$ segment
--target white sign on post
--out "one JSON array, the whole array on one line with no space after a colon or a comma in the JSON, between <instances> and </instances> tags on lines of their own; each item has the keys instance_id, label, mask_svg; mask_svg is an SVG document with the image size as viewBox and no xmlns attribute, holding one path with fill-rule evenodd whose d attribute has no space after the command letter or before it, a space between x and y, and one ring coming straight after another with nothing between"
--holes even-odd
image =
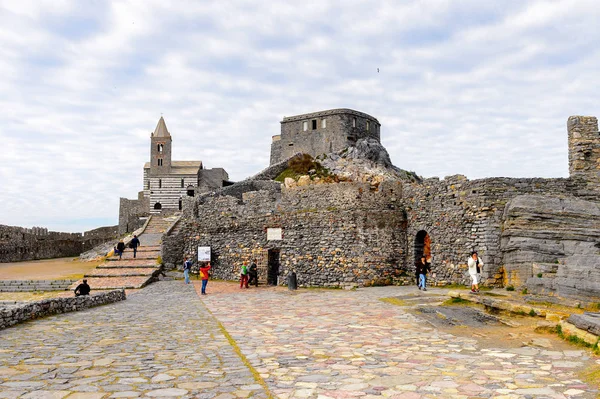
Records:
<instances>
[{"instance_id":1,"label":"white sign on post","mask_svg":"<svg viewBox=\"0 0 600 399\"><path fill-rule=\"evenodd\" d=\"M209 247L200 247L199 245L198 250L198 261L201 262L210 262L211 258L211 248Z\"/></svg>"},{"instance_id":2,"label":"white sign on post","mask_svg":"<svg viewBox=\"0 0 600 399\"><path fill-rule=\"evenodd\" d=\"M282 240L282 228L267 228L267 240Z\"/></svg>"}]
</instances>

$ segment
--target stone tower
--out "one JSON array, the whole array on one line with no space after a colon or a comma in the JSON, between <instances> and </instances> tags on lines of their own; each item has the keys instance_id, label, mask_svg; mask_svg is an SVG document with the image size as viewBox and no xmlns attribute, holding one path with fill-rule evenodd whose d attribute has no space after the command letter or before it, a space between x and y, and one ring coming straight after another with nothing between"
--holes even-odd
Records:
<instances>
[{"instance_id":1,"label":"stone tower","mask_svg":"<svg viewBox=\"0 0 600 399\"><path fill-rule=\"evenodd\" d=\"M150 172L150 176L163 175L168 175L171 171L172 161L171 163L172 140L171 136L167 128L163 116L159 120L154 132L151 135L151 149Z\"/></svg>"},{"instance_id":2,"label":"stone tower","mask_svg":"<svg viewBox=\"0 0 600 399\"><path fill-rule=\"evenodd\" d=\"M569 159L569 173L571 178L581 180L586 183L587 190L592 191L600 191L600 136L598 128L598 121L596 117L584 116L571 116L568 120L568 137Z\"/></svg>"}]
</instances>

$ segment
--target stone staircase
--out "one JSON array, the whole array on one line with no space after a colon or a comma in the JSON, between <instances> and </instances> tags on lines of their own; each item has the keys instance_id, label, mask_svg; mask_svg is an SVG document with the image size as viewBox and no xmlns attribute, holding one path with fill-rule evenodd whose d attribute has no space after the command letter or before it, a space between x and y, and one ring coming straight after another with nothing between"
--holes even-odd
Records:
<instances>
[{"instance_id":1,"label":"stone staircase","mask_svg":"<svg viewBox=\"0 0 600 399\"><path fill-rule=\"evenodd\" d=\"M134 260L133 255L133 250L127 247L120 261L117 255L112 257L85 276L92 290L125 288L126 289L139 289L157 279L162 270L162 265L157 261L162 252L160 247L162 236L167 229L177 220L177 216L162 217L158 215L153 215L147 225L143 233L138 237L141 243ZM71 286L75 288L79 281Z\"/></svg>"},{"instance_id":2,"label":"stone staircase","mask_svg":"<svg viewBox=\"0 0 600 399\"><path fill-rule=\"evenodd\" d=\"M0 292L23 292L46 291L64 291L69 289L74 280L0 280Z\"/></svg>"}]
</instances>

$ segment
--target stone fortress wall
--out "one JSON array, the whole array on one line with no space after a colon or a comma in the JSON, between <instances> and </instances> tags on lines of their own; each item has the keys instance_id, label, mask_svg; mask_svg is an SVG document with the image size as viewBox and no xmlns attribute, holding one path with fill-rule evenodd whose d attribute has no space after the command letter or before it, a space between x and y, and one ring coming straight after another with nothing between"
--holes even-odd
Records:
<instances>
[{"instance_id":1,"label":"stone fortress wall","mask_svg":"<svg viewBox=\"0 0 600 399\"><path fill-rule=\"evenodd\" d=\"M364 113L348 109L335 109L283 118L281 122L281 134L273 137L271 151L270 164L272 165L287 159L298 153L305 153L314 157L324 154L340 151L355 143L359 139L370 137L380 143L380 124L376 118Z\"/></svg>"},{"instance_id":2,"label":"stone fortress wall","mask_svg":"<svg viewBox=\"0 0 600 399\"><path fill-rule=\"evenodd\" d=\"M179 265L184 254L196 258L198 246L211 246L213 259L213 276L224 279L237 279L242 262L257 260L260 278L266 282L270 250L276 250L279 258L279 282L283 281L291 271L296 271L300 285L337 287L349 285L367 285L384 281L390 284L397 273L406 250L404 213L398 209L402 186L395 182L381 185L378 190L372 190L369 184L342 183L334 185L324 185L288 188L281 188L279 183L272 185L263 184L262 189L229 195L207 195L199 197L192 206L184 212L185 223L176 234L163 241L163 259L166 264ZM266 228L283 228L284 240L267 240ZM171 241L184 243L183 249L170 245Z\"/></svg>"},{"instance_id":3,"label":"stone fortress wall","mask_svg":"<svg viewBox=\"0 0 600 399\"><path fill-rule=\"evenodd\" d=\"M20 227L0 225L0 263L53 258L77 256L81 253L109 240L116 238L118 233L118 226L105 227L82 233L73 233L53 232L43 228L36 227L29 229Z\"/></svg>"},{"instance_id":4,"label":"stone fortress wall","mask_svg":"<svg viewBox=\"0 0 600 399\"><path fill-rule=\"evenodd\" d=\"M600 161L600 137L596 118L577 116L568 120L570 177L553 179L535 178L491 178L472 180L460 175L419 180L409 178L366 184L360 180L344 183L315 184L309 178L301 187L281 185L271 180L285 168L286 162L273 163L275 144L283 141L283 134L272 146L272 167L245 181L211 194L198 197L187 202L176 234L166 238L163 250L167 261L177 266L185 254L195 256L197 246L211 246L213 250L214 276L228 279L236 278L242 262L257 259L265 281L272 254L278 254L280 281L292 271L296 271L300 285L329 286L367 285L402 280L402 276L414 277L415 259L423 252L423 235L429 238L433 270L429 282L443 284L468 284L467 260L471 250L477 250L484 261L483 278L486 285L512 285L529 288L533 291L571 295L584 291L591 298L600 298L600 273L595 272L600 256L600 204L598 200ZM266 228L281 227L284 233L281 241L267 241ZM347 151L346 155L355 153L364 141L374 137L364 137ZM313 120L305 115L289 122L299 123ZM368 157L371 161L382 158L376 154ZM345 157L343 149L333 158ZM351 159L341 159L342 164L348 164ZM347 133L341 128L337 136ZM310 145L303 148L315 151Z\"/></svg>"}]
</instances>

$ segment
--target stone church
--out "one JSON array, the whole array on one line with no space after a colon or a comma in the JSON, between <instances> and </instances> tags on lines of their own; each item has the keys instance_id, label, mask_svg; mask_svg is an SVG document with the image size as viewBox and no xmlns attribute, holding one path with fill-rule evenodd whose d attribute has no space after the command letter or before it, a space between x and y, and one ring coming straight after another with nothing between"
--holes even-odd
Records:
<instances>
[{"instance_id":1,"label":"stone church","mask_svg":"<svg viewBox=\"0 0 600 399\"><path fill-rule=\"evenodd\" d=\"M119 230L120 234L131 232L140 227L147 216L151 214L169 214L176 213L182 210L185 197L192 197L199 193L212 191L231 184L227 172L222 168L205 169L201 161L172 161L172 137L166 125L164 118L161 116L154 131L150 134L150 162L146 162L143 168L143 191L139 192L136 200L120 198L119 223Z\"/></svg>"}]
</instances>

